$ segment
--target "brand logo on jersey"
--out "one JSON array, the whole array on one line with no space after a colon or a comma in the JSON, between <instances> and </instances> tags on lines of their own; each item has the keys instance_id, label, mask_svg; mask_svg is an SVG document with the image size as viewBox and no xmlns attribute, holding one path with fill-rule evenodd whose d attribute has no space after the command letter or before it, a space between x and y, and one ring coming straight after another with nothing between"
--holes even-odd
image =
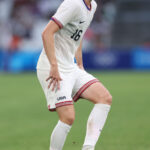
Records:
<instances>
[{"instance_id":1,"label":"brand logo on jersey","mask_svg":"<svg viewBox=\"0 0 150 150\"><path fill-rule=\"evenodd\" d=\"M61 96L63 97L58 97L57 100L60 101L66 99L66 96Z\"/></svg>"},{"instance_id":2,"label":"brand logo on jersey","mask_svg":"<svg viewBox=\"0 0 150 150\"><path fill-rule=\"evenodd\" d=\"M79 24L81 24L85 22L86 21L80 21Z\"/></svg>"}]
</instances>

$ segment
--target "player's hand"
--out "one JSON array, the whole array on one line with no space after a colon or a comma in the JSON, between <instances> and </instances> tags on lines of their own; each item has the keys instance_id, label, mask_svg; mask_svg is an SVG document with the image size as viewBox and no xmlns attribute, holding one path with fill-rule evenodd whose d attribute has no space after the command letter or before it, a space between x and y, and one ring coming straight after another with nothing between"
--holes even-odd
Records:
<instances>
[{"instance_id":1,"label":"player's hand","mask_svg":"<svg viewBox=\"0 0 150 150\"><path fill-rule=\"evenodd\" d=\"M48 89L52 86L52 91L56 90L54 89L57 88L55 89L60 90L60 81L62 81L61 77L60 76L58 69L58 67L55 67L51 66L51 69L49 77L45 80L48 82L49 80Z\"/></svg>"}]
</instances>

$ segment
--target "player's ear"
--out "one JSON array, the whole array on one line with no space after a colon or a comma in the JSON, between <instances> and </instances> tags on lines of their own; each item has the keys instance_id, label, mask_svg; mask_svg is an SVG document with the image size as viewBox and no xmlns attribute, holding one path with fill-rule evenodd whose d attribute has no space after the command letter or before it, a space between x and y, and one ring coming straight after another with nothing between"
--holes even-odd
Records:
<instances>
[{"instance_id":1,"label":"player's ear","mask_svg":"<svg viewBox=\"0 0 150 150\"><path fill-rule=\"evenodd\" d=\"M42 34L42 35L49 34L53 33L53 34L60 30L59 26L53 21L51 20L47 25L44 30Z\"/></svg>"}]
</instances>

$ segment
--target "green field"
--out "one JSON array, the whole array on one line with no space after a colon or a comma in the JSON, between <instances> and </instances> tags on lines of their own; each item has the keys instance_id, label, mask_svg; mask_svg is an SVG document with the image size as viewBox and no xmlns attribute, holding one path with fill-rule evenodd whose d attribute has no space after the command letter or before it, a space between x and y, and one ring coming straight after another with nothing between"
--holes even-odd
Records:
<instances>
[{"instance_id":1,"label":"green field","mask_svg":"<svg viewBox=\"0 0 150 150\"><path fill-rule=\"evenodd\" d=\"M48 150L49 146L49 138L52 131L58 119L56 113L51 113L47 110L45 98L41 88L39 84L35 74L28 73L26 74L15 75L5 74L0 74L0 150ZM150 73L142 72L144 73L130 72L104 72L100 73L94 73L94 74L110 91L113 96L113 105L106 124L102 133L101 137L97 143L96 150L150 150ZM69 135L65 144L64 150L81 150L82 144L84 140L86 122L93 105L85 100L81 100L75 104L76 112L76 119L74 124Z\"/></svg>"}]
</instances>

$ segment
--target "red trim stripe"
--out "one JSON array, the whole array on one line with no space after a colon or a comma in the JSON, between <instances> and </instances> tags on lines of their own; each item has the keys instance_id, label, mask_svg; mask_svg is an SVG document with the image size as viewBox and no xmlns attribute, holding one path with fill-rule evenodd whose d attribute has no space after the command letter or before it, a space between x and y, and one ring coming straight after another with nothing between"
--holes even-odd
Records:
<instances>
[{"instance_id":1,"label":"red trim stripe","mask_svg":"<svg viewBox=\"0 0 150 150\"><path fill-rule=\"evenodd\" d=\"M93 80L92 80L83 85L75 95L73 98L74 102L75 102L79 99L81 94L91 85L97 82L99 82L99 80L95 79Z\"/></svg>"},{"instance_id":2,"label":"red trim stripe","mask_svg":"<svg viewBox=\"0 0 150 150\"><path fill-rule=\"evenodd\" d=\"M58 103L56 104L56 108L68 105L73 105L73 101L66 101L64 102Z\"/></svg>"},{"instance_id":3,"label":"red trim stripe","mask_svg":"<svg viewBox=\"0 0 150 150\"><path fill-rule=\"evenodd\" d=\"M50 105L48 105L48 110L52 112L55 111L57 110L55 108L53 109L50 108Z\"/></svg>"},{"instance_id":4,"label":"red trim stripe","mask_svg":"<svg viewBox=\"0 0 150 150\"><path fill-rule=\"evenodd\" d=\"M57 110L55 109L59 107L70 105L73 105L73 101L66 101L64 102L58 103L56 104L56 108L54 108L52 109L51 109L49 104L48 106L48 110L54 112L52 111L56 111Z\"/></svg>"},{"instance_id":5,"label":"red trim stripe","mask_svg":"<svg viewBox=\"0 0 150 150\"><path fill-rule=\"evenodd\" d=\"M55 22L59 27L61 30L63 27L63 26L60 21L59 22L56 18L52 17L51 20Z\"/></svg>"}]
</instances>

